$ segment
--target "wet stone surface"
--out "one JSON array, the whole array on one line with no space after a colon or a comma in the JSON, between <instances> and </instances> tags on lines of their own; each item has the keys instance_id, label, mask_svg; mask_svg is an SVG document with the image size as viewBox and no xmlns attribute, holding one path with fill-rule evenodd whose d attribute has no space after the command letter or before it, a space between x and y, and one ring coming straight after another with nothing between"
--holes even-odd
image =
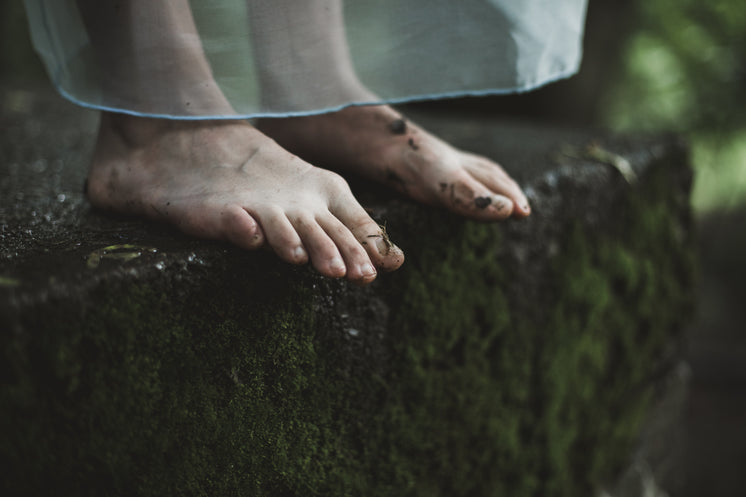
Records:
<instances>
[{"instance_id":1,"label":"wet stone surface","mask_svg":"<svg viewBox=\"0 0 746 497\"><path fill-rule=\"evenodd\" d=\"M88 487L112 494L175 492L158 471L158 459L128 434L148 432L173 454L204 454L195 460L176 457L168 468L179 494L238 494L245 483L258 495L351 494L390 495L393 489L442 489L444 495L488 495L499 490L507 494L576 495L620 473L634 452L611 434L636 432L637 409L574 391L581 378L601 393L607 384L623 393L631 406L647 385L679 367L678 323L689 280L685 258L690 241L688 195L691 178L684 147L671 137L612 138L600 133L463 117L404 113L458 146L497 159L525 188L534 212L529 219L490 225L468 222L351 179L352 190L408 256L403 268L363 289L318 276L310 267L290 267L264 251L244 252L226 244L192 239L168 227L94 212L84 198L83 183L97 123L96 113L72 106L46 89L0 88L0 331L4 353L2 426L12 426L17 438L0 447L0 462L14 465L9 489L33 495L36 467L69 494ZM492 439L485 418L469 421L468 414L482 408L483 393L468 393L484 384L482 375L490 376L491 389L507 388L492 415L505 415L516 436ZM601 281L612 297L600 303L581 299L584 289L572 287L569 274L585 274L584 285ZM642 305L635 300L645 288L653 310L638 324L612 329ZM603 253L615 253L615 240L632 277L603 263ZM651 359L632 375L635 353L616 353L636 341ZM452 473L425 457L434 444L451 455ZM578 432L571 454L560 462L547 459L553 451L571 451L559 433ZM255 460L235 440L262 438L262 456ZM557 331L573 329L578 345L551 342ZM594 347L602 347L609 367L583 373L597 358ZM69 425L106 426L65 440ZM466 455L471 447L488 458L496 450L504 467ZM666 202L640 192L661 181ZM630 207L648 203L651 215L630 219ZM683 249L662 256L650 255L661 242ZM159 350L157 340L175 340L190 329L193 337ZM637 241L621 228L628 225L655 239ZM650 271L670 258L675 262L657 280ZM119 412L133 412L133 428L120 428ZM318 460L320 451L331 458L309 468L298 461ZM236 470L211 473L227 459ZM111 377L90 365L111 363ZM97 480L102 468L123 473ZM588 343L587 330L598 330L599 341ZM297 441L272 453L279 439ZM131 381L136 394L116 395ZM615 459L598 465L594 461L616 451ZM485 469L484 476L472 477L466 468ZM171 398L152 387L183 392ZM406 128L403 121L390 127L394 135ZM68 464L56 474L52 469L59 459ZM483 337L485 345L470 345L473 336ZM563 388L551 385L568 372ZM239 400L252 387L252 402ZM572 365L552 374L555 363ZM597 243L606 248L600 256L593 251ZM194 414L207 402L208 414ZM180 448L193 442L194 452ZM634 265L647 256L644 268ZM127 370L141 356L143 363Z\"/></svg>"}]
</instances>

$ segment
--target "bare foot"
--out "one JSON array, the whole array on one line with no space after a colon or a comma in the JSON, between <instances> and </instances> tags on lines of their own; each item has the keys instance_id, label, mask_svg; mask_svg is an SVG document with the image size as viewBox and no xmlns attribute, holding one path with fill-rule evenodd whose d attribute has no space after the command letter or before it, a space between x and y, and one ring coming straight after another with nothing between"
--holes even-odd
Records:
<instances>
[{"instance_id":1,"label":"bare foot","mask_svg":"<svg viewBox=\"0 0 746 497\"><path fill-rule=\"evenodd\" d=\"M354 199L346 182L337 174L314 167L288 152L244 121L172 121L103 113L95 152L88 181L88 195L93 206L119 212L139 215L173 224L184 232L205 238L226 240L246 249L255 249L267 244L284 260L296 264L311 262L318 272L329 277L345 277L353 282L365 284L375 280L377 268L387 271L397 269L404 261L402 250L389 242L378 225Z\"/></svg>"},{"instance_id":2,"label":"bare foot","mask_svg":"<svg viewBox=\"0 0 746 497\"><path fill-rule=\"evenodd\" d=\"M391 186L411 198L430 205L440 205L469 218L487 221L501 220L510 216L523 217L530 215L529 203L520 188L499 165L483 157L460 151L403 118L389 106L363 106L348 108L335 113L304 117L261 120L258 127L282 146L310 162L339 171L352 172Z\"/></svg>"}]
</instances>

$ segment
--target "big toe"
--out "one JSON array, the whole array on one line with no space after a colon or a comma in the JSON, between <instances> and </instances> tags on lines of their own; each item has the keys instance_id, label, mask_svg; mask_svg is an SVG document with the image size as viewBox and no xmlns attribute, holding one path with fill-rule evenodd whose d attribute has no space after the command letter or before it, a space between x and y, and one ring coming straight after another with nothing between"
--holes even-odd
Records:
<instances>
[{"instance_id":1,"label":"big toe","mask_svg":"<svg viewBox=\"0 0 746 497\"><path fill-rule=\"evenodd\" d=\"M503 168L496 163L486 158L470 154L465 154L468 160L466 164L466 169L474 179L481 183L496 194L506 197L512 202L514 207L512 213L515 216L520 218L530 215L531 211L530 205L526 196L519 185L507 174Z\"/></svg>"},{"instance_id":2,"label":"big toe","mask_svg":"<svg viewBox=\"0 0 746 497\"><path fill-rule=\"evenodd\" d=\"M455 175L446 182L441 183L439 192L440 202L451 210L468 218L484 221L497 221L507 219L514 211L514 202L506 196L494 192L468 174L463 172Z\"/></svg>"},{"instance_id":3,"label":"big toe","mask_svg":"<svg viewBox=\"0 0 746 497\"><path fill-rule=\"evenodd\" d=\"M403 251L390 240L385 230L375 222L356 201L352 204L346 203L343 207L338 204L330 206L332 211L343 224L349 229L360 244L364 247L374 266L380 270L387 272L396 270L403 264L405 259Z\"/></svg>"}]
</instances>

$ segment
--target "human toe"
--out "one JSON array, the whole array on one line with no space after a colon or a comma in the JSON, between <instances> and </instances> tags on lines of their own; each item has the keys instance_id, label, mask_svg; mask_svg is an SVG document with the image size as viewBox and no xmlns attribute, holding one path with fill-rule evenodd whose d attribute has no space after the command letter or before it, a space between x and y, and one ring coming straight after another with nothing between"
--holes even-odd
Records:
<instances>
[{"instance_id":1,"label":"human toe","mask_svg":"<svg viewBox=\"0 0 746 497\"><path fill-rule=\"evenodd\" d=\"M307 263L309 259L309 255L299 235L285 214L280 210L269 209L257 215L266 239L267 243L280 258L292 264L303 264Z\"/></svg>"},{"instance_id":2,"label":"human toe","mask_svg":"<svg viewBox=\"0 0 746 497\"><path fill-rule=\"evenodd\" d=\"M336 209L335 213L340 222L348 228L359 245L363 247L370 261L374 267L387 272L398 269L404 262L404 252L390 240L385 230L374 221L356 201L354 205L347 204L342 208Z\"/></svg>"},{"instance_id":3,"label":"human toe","mask_svg":"<svg viewBox=\"0 0 746 497\"><path fill-rule=\"evenodd\" d=\"M386 272L396 270L404 263L404 252L391 241L385 231L374 221L357 201L347 187L347 189L330 198L329 211L351 232L357 243L363 247L368 256L370 261L375 268Z\"/></svg>"},{"instance_id":4,"label":"human toe","mask_svg":"<svg viewBox=\"0 0 746 497\"><path fill-rule=\"evenodd\" d=\"M325 231L332 239L344 260L347 269L346 278L354 283L365 284L372 282L377 277L377 272L369 256L364 247L355 237L348 227L346 226L332 214L329 212L319 217L319 223Z\"/></svg>"},{"instance_id":5,"label":"human toe","mask_svg":"<svg viewBox=\"0 0 746 497\"><path fill-rule=\"evenodd\" d=\"M518 217L527 217L531 212L530 205L526 196L518 184L497 164L483 157L471 155L468 158L466 169L472 177L496 194L506 197L512 202L514 207L512 213Z\"/></svg>"},{"instance_id":6,"label":"human toe","mask_svg":"<svg viewBox=\"0 0 746 497\"><path fill-rule=\"evenodd\" d=\"M254 218L240 206L234 205L228 207L221 212L221 224L224 237L236 245L243 248L251 250L261 247L265 243L265 238L261 228Z\"/></svg>"},{"instance_id":7,"label":"human toe","mask_svg":"<svg viewBox=\"0 0 746 497\"><path fill-rule=\"evenodd\" d=\"M512 214L514 207L513 201L506 196L493 192L484 185L467 174L462 173L440 184L440 201L451 210L468 218L485 221L497 221L506 219Z\"/></svg>"},{"instance_id":8,"label":"human toe","mask_svg":"<svg viewBox=\"0 0 746 497\"><path fill-rule=\"evenodd\" d=\"M332 238L322 228L314 215L307 212L292 214L288 216L289 220L301 239L309 255L313 267L322 275L333 278L340 278L346 276L348 269L343 257Z\"/></svg>"}]
</instances>

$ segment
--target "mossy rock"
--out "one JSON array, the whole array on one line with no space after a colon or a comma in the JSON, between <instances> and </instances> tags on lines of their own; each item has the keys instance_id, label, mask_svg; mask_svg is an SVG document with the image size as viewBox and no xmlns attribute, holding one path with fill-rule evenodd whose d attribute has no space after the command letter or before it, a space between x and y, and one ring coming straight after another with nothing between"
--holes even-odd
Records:
<instances>
[{"instance_id":1,"label":"mossy rock","mask_svg":"<svg viewBox=\"0 0 746 497\"><path fill-rule=\"evenodd\" d=\"M692 306L692 259L687 200L690 177L684 148L668 138L604 141L603 147L629 159L640 180L630 185L611 166L581 155L561 161L550 158L564 143L586 144L592 135L477 121L486 151L506 162L526 160L522 178L531 193L534 215L528 220L497 225L476 223L375 192L362 194L408 257L402 269L363 289L318 277L309 269L286 266L267 253L245 253L222 245L190 240L157 227L106 219L88 211L82 201L58 217L58 226L24 236L22 220L9 222L4 241L17 252L0 262L0 347L1 494L6 495L54 495L439 496L591 496L628 462L658 377L675 362L679 334ZM133 257L103 259L87 268L92 253L117 242ZM455 120L442 125L456 135L469 126Z\"/></svg>"}]
</instances>

